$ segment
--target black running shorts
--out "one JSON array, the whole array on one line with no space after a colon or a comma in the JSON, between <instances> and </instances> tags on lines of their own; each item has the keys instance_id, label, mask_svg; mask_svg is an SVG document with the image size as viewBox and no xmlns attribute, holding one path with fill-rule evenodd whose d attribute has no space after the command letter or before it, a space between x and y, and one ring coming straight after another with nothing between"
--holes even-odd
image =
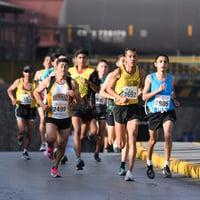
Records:
<instances>
[{"instance_id":1,"label":"black running shorts","mask_svg":"<svg viewBox=\"0 0 200 200\"><path fill-rule=\"evenodd\" d=\"M24 107L20 106L19 107L17 106L16 105L15 114L16 119L32 120L34 120L36 119L36 113L37 109L35 107L33 108Z\"/></svg>"},{"instance_id":2,"label":"black running shorts","mask_svg":"<svg viewBox=\"0 0 200 200\"><path fill-rule=\"evenodd\" d=\"M137 104L132 104L130 105L122 105L124 106L119 105L115 105L113 111L114 115L114 119L117 123L124 124L134 119L138 119L140 118L139 111Z\"/></svg>"},{"instance_id":3,"label":"black running shorts","mask_svg":"<svg viewBox=\"0 0 200 200\"><path fill-rule=\"evenodd\" d=\"M105 104L105 106L103 105L101 106L95 106L94 108L95 114L95 118L97 121L102 120L106 120L106 112L107 108Z\"/></svg>"},{"instance_id":4,"label":"black running shorts","mask_svg":"<svg viewBox=\"0 0 200 200\"><path fill-rule=\"evenodd\" d=\"M156 130L160 128L162 128L163 123L169 120L174 122L177 119L176 116L175 110L171 110L166 112L160 113L162 112L155 113L151 113L149 114L144 118L148 120L148 128L151 130Z\"/></svg>"},{"instance_id":5,"label":"black running shorts","mask_svg":"<svg viewBox=\"0 0 200 200\"><path fill-rule=\"evenodd\" d=\"M63 119L57 119L53 118L45 117L45 123L51 123L57 126L58 130L66 129L70 128L72 123L71 118L71 117Z\"/></svg>"},{"instance_id":6,"label":"black running shorts","mask_svg":"<svg viewBox=\"0 0 200 200\"><path fill-rule=\"evenodd\" d=\"M108 111L106 115L106 121L109 126L114 126L114 120L113 111Z\"/></svg>"},{"instance_id":7,"label":"black running shorts","mask_svg":"<svg viewBox=\"0 0 200 200\"><path fill-rule=\"evenodd\" d=\"M71 112L73 117L80 117L82 120L86 122L91 121L94 117L94 112L92 108L87 104L83 104L79 105L74 103L72 105Z\"/></svg>"}]
</instances>

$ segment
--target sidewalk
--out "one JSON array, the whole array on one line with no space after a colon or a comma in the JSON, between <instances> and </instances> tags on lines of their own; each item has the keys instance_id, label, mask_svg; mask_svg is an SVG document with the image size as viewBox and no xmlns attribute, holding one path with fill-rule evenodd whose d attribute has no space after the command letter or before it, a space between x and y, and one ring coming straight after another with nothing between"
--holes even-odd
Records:
<instances>
[{"instance_id":1,"label":"sidewalk","mask_svg":"<svg viewBox=\"0 0 200 200\"><path fill-rule=\"evenodd\" d=\"M196 178L200 179L200 143L184 142L173 142L172 153L171 155L170 166L171 171L188 177ZM155 146L154 151L152 158L153 166L157 167L162 169L164 165L164 142L157 142ZM138 142L137 145L137 158L138 158L146 162L147 154L147 142Z\"/></svg>"}]
</instances>

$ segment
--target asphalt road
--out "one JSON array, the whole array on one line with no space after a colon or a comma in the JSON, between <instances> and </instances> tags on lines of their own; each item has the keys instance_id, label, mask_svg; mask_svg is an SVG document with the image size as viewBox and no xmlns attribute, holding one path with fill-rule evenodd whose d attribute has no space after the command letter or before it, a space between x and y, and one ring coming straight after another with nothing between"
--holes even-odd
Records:
<instances>
[{"instance_id":1,"label":"asphalt road","mask_svg":"<svg viewBox=\"0 0 200 200\"><path fill-rule=\"evenodd\" d=\"M53 163L45 157L43 153L33 152L29 152L32 159L28 161L21 158L21 152L0 152L0 200L57 200L61 199L76 200L88 200L92 199L99 200L144 200L150 199L159 200L167 200L171 199L176 200L194 200L199 199L200 193L200 183L199 179L187 178L173 173L173 177L169 179L163 177L161 170L157 168L155 170L156 176L154 180L151 180L147 178L145 173L146 165L143 161L136 159L133 173L135 180L134 182L126 182L123 177L118 176L117 174L120 162L120 154L113 153L101 154L102 162L98 163L94 161L92 153L83 153L82 156L85 162L85 169L82 171L76 171L75 167L76 163L75 153L68 153L69 160L66 164L59 167L59 171L63 177L55 179L50 176L50 170Z\"/></svg>"}]
</instances>

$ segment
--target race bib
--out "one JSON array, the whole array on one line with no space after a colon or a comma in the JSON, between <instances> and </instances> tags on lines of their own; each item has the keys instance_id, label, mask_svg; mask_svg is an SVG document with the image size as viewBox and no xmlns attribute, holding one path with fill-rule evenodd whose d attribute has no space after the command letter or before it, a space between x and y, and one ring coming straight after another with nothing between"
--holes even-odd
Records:
<instances>
[{"instance_id":1,"label":"race bib","mask_svg":"<svg viewBox=\"0 0 200 200\"><path fill-rule=\"evenodd\" d=\"M106 99L102 97L97 93L95 95L95 104L98 105L106 105Z\"/></svg>"},{"instance_id":2,"label":"race bib","mask_svg":"<svg viewBox=\"0 0 200 200\"><path fill-rule=\"evenodd\" d=\"M161 109L168 109L170 105L170 96L168 95L156 95L155 98L155 107Z\"/></svg>"},{"instance_id":3,"label":"race bib","mask_svg":"<svg viewBox=\"0 0 200 200\"><path fill-rule=\"evenodd\" d=\"M54 116L67 115L67 102L63 101L53 101L52 104L52 113Z\"/></svg>"},{"instance_id":4,"label":"race bib","mask_svg":"<svg viewBox=\"0 0 200 200\"><path fill-rule=\"evenodd\" d=\"M130 99L137 99L137 87L133 86L126 86L128 87L124 87L123 96L124 96Z\"/></svg>"},{"instance_id":5,"label":"race bib","mask_svg":"<svg viewBox=\"0 0 200 200\"><path fill-rule=\"evenodd\" d=\"M32 101L32 98L30 94L20 94L20 104L25 105L31 105Z\"/></svg>"}]
</instances>

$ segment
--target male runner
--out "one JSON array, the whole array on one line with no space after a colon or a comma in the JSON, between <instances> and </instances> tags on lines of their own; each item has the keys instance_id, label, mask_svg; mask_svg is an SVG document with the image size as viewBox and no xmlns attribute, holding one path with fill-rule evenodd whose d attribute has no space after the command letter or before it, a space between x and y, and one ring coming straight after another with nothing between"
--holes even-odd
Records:
<instances>
[{"instance_id":1,"label":"male runner","mask_svg":"<svg viewBox=\"0 0 200 200\"><path fill-rule=\"evenodd\" d=\"M51 170L51 175L54 177L59 177L61 176L57 169L60 161L64 154L67 142L71 129L71 114L70 110L71 106L70 105L72 101L73 96L75 103L80 103L81 99L78 90L78 86L75 80L71 79L71 77L67 76L68 73L69 63L68 59L64 58L57 59L57 64L55 76L51 76L47 78L35 89L34 94L37 101L46 113L45 122L46 122L47 142L48 143L47 156L52 161L54 157L54 144L57 140L57 150L54 165ZM41 97L41 92L46 89L47 93L45 97L46 103L44 103Z\"/></svg>"},{"instance_id":2,"label":"male runner","mask_svg":"<svg viewBox=\"0 0 200 200\"><path fill-rule=\"evenodd\" d=\"M137 64L137 60L138 58L137 54L136 49L125 49L125 63L121 66L113 71L110 79L110 83L108 85L107 90L115 99L115 103L113 111L114 115L117 144L120 149L123 149L126 143L126 131L127 133L127 140L129 147L129 153L128 151L129 159L129 167L125 177L125 181L133 181L133 176L132 172L134 164L136 153L136 141L138 130L138 125L139 113L137 103L138 105L138 95L140 95L139 88L143 88L144 80L144 74L143 70L141 70Z\"/></svg>"},{"instance_id":3,"label":"male runner","mask_svg":"<svg viewBox=\"0 0 200 200\"><path fill-rule=\"evenodd\" d=\"M154 146L157 142L159 129L163 127L165 142L164 148L165 152L165 160L163 172L164 176L168 178L172 176L170 170L169 165L172 148L172 133L174 121L176 120L176 116L174 108L180 106L179 102L176 101L174 89L174 80L171 74L167 74L167 70L169 66L169 59L167 55L159 54L161 55L156 56L154 64L157 70L156 72L151 74L146 77L145 84L143 92L143 99L146 103L148 112L147 115L149 131L150 138L149 138L147 150L147 176L152 180L155 176L152 163L152 157Z\"/></svg>"},{"instance_id":4,"label":"male runner","mask_svg":"<svg viewBox=\"0 0 200 200\"><path fill-rule=\"evenodd\" d=\"M78 170L82 170L85 165L83 160L81 158L81 142L80 138L81 132L81 127L82 123L87 123L85 124L89 127L90 123L94 116L93 106L94 94L99 91L100 80L99 80L97 71L94 68L87 65L88 57L88 51L84 49L80 49L75 52L75 60L77 64L69 69L69 72L72 78L75 79L78 84L79 88L79 92L81 96L81 105L79 105L72 103L72 122L74 130L74 142L75 150L77 158L77 162L76 169Z\"/></svg>"}]
</instances>

